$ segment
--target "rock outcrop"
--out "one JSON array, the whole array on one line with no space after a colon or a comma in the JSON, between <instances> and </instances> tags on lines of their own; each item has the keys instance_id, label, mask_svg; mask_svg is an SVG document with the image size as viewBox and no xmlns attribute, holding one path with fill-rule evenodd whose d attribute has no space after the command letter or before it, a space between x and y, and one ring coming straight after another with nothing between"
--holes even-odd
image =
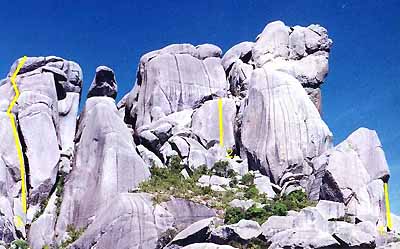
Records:
<instances>
[{"instance_id":1,"label":"rock outcrop","mask_svg":"<svg viewBox=\"0 0 400 249\"><path fill-rule=\"evenodd\" d=\"M321 87L328 73L328 60L332 42L325 28L318 25L288 27L280 20L267 25L254 41L241 42L224 53L218 46L211 44L174 44L142 55L137 69L135 86L116 104L118 89L116 77L111 67L99 66L89 89L84 107L79 114L82 84L82 70L77 63L53 56L28 58L15 78L20 94L11 113L18 130L14 135L7 110L16 92L9 80L21 59L14 62L6 79L0 81L0 247L15 248L27 242L32 249L55 248L127 248L165 249L226 248L395 248L400 230L398 217L393 215L393 226L389 227L384 189L389 182L390 174L381 143L375 131L361 127L338 145L333 148L331 131L321 117L322 108ZM24 214L22 206L20 164L16 148L21 148L26 179L28 212Z\"/></svg>"},{"instance_id":2,"label":"rock outcrop","mask_svg":"<svg viewBox=\"0 0 400 249\"><path fill-rule=\"evenodd\" d=\"M386 224L385 205L383 185L389 178L389 171L379 138L377 137L376 132L365 128L361 128L354 132L343 142L323 156L324 160L321 166L324 173L321 179L319 199L324 199L344 203L347 208L347 213L350 214L360 220L369 220L380 225Z\"/></svg>"},{"instance_id":3,"label":"rock outcrop","mask_svg":"<svg viewBox=\"0 0 400 249\"><path fill-rule=\"evenodd\" d=\"M20 93L15 106L12 111L18 131L20 146L24 154L24 165L27 175L26 179L28 196L28 218L23 214L20 199L21 178L15 142L10 121L5 113L11 101L15 95L10 79L20 61L16 61L12 66L8 76L0 87L1 103L1 119L2 123L1 130L3 142L0 151L1 156L0 163L0 186L1 195L7 198L13 210L13 214L22 217L24 221L30 223L35 213L39 211L39 205L49 197L56 181L61 154L66 154L65 151L69 151L67 162L72 156L74 146L73 142L82 81L82 72L78 64L58 57L52 56L48 57L28 57L16 78L17 86ZM25 234L24 230L20 231Z\"/></svg>"},{"instance_id":4,"label":"rock outcrop","mask_svg":"<svg viewBox=\"0 0 400 249\"><path fill-rule=\"evenodd\" d=\"M62 240L68 224L73 224L78 228L86 227L97 214L98 207L119 193L126 192L137 187L139 183L150 176L148 167L136 152L134 143L130 131L119 116L113 96L117 93L110 94L110 85L116 81L112 70L99 67L96 71L95 79L92 85L93 91L89 91L86 104L79 118L77 134L75 138L76 144L76 152L73 170L66 180L64 192L62 199L61 209L57 224L57 232ZM106 96L97 96L103 92ZM87 200L79 203L75 200ZM111 83L107 82L111 79Z\"/></svg>"}]
</instances>

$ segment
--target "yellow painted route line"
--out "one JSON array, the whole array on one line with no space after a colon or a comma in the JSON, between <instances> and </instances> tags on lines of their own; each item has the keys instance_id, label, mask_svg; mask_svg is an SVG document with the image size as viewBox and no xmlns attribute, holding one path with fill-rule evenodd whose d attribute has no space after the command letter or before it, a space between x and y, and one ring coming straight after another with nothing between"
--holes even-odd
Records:
<instances>
[{"instance_id":1,"label":"yellow painted route line","mask_svg":"<svg viewBox=\"0 0 400 249\"><path fill-rule=\"evenodd\" d=\"M219 123L220 137L220 146L223 147L224 145L224 132L223 128L224 130L223 123L223 109L222 100L220 97L218 100L219 119Z\"/></svg>"},{"instance_id":2,"label":"yellow painted route line","mask_svg":"<svg viewBox=\"0 0 400 249\"><path fill-rule=\"evenodd\" d=\"M22 209L24 214L28 213L27 212L27 205L26 201L27 197L26 189L25 174L25 170L23 156L22 151L20 146L20 142L15 121L14 116L12 113L12 109L16 103L18 99L20 94L16 82L16 78L18 73L26 61L28 57L24 56L19 63L15 71L11 77L11 82L15 92L15 95L9 106L7 110L7 114L10 119L13 134L17 151L20 166L21 184L21 195ZM14 219L17 227L23 226L23 222L20 216L16 216Z\"/></svg>"},{"instance_id":3,"label":"yellow painted route line","mask_svg":"<svg viewBox=\"0 0 400 249\"><path fill-rule=\"evenodd\" d=\"M390 230L392 230L392 224L390 208L389 198L388 187L388 183L384 183L384 188L385 200L386 214L387 224L387 228Z\"/></svg>"}]
</instances>

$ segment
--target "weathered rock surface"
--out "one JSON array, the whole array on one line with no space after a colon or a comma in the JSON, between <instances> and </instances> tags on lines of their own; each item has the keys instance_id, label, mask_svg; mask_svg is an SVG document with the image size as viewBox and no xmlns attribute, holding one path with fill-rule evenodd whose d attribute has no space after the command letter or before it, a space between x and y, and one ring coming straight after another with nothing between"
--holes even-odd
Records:
<instances>
[{"instance_id":1,"label":"weathered rock surface","mask_svg":"<svg viewBox=\"0 0 400 249\"><path fill-rule=\"evenodd\" d=\"M37 210L40 203L48 199L56 180L60 155L69 150L67 161L72 157L74 145L73 141L75 133L75 127L82 81L82 71L77 63L53 56L46 57L28 57L17 76L16 81L20 94L16 104L12 111L19 133L19 140L21 149L24 155L24 165L27 176L26 181L28 188L28 219L23 215L20 197L21 179L19 163L10 121L5 113L15 93L11 84L10 79L21 59L15 61L8 74L8 78L3 81L0 87L0 118L3 122L1 127L2 141L0 165L0 194L8 198L13 212L9 214L8 221L14 222L13 214L21 216L24 222L30 223L32 217ZM19 227L18 231L25 235L24 227Z\"/></svg>"},{"instance_id":2,"label":"weathered rock surface","mask_svg":"<svg viewBox=\"0 0 400 249\"><path fill-rule=\"evenodd\" d=\"M161 206L165 208L168 212L172 214L174 218L174 225L179 231L198 221L209 218L214 217L217 215L216 211L203 205L182 199L174 199L167 202L162 203Z\"/></svg>"},{"instance_id":3,"label":"weathered rock surface","mask_svg":"<svg viewBox=\"0 0 400 249\"><path fill-rule=\"evenodd\" d=\"M222 57L222 50L214 45L173 44L143 55L139 63L135 87L116 106L117 86L114 70L104 66L98 67L88 93L86 104L77 121L82 83L82 71L78 64L53 56L28 58L16 78L21 95L12 111L17 127L27 175L29 213L23 214L20 195L21 183L19 164L7 109L15 93L9 78L20 60L14 62L6 79L0 81L0 245L7 247L17 238L27 239L32 249L59 246L69 238L75 238L79 230L84 232L69 248L163 248L167 249L190 248L233 248L226 243L248 248L253 243L261 243L273 248L371 248L395 244L400 222L393 216L393 231L383 232L387 223L383 188L390 174L380 141L375 132L362 127L333 149L331 142L332 134L320 116L322 108L321 87L328 73L328 59L332 43L325 29L318 25L288 27L281 20L268 24L254 42L242 42L232 47ZM208 169L196 184L213 193L190 197L199 203L170 196L169 201L158 203L165 190L160 190L159 195L140 193L139 183L150 177L149 167L166 167L176 160L175 156L182 158L179 171L185 180L198 175L195 169L206 165ZM251 216L276 210L247 210L252 206L263 208L271 199L298 190L305 191L310 199L320 202L315 206L287 212L287 216L271 216L261 227ZM223 225L224 210L206 207L228 203L213 203L220 198L236 198L228 205L246 210L238 224ZM240 181L241 177L249 171L254 175L253 186L264 196L253 200L248 198L246 190L255 190ZM222 101L223 140L220 140L219 101ZM27 226L17 224L15 215L20 215ZM197 190L190 191L191 196L197 194ZM232 177L232 170L239 175Z\"/></svg>"},{"instance_id":4,"label":"weathered rock surface","mask_svg":"<svg viewBox=\"0 0 400 249\"><path fill-rule=\"evenodd\" d=\"M176 235L174 239L171 242L171 244L175 244L177 245L184 246L195 243L200 243L207 240L211 227L219 223L223 222L215 218L208 218L196 222L192 224L182 231Z\"/></svg>"},{"instance_id":5,"label":"weathered rock surface","mask_svg":"<svg viewBox=\"0 0 400 249\"><path fill-rule=\"evenodd\" d=\"M270 240L271 244L269 248L271 249L292 248L302 248L306 249L317 248L339 248L340 244L328 233L313 229L302 230L290 229L278 233L273 236Z\"/></svg>"},{"instance_id":6,"label":"weathered rock surface","mask_svg":"<svg viewBox=\"0 0 400 249\"><path fill-rule=\"evenodd\" d=\"M150 196L143 194L133 194L123 193L103 203L103 207L99 210L95 220L86 230L84 234L75 242L71 246L71 248L86 248L90 245L99 248L117 248L121 249L148 248L155 248L160 234L172 226L174 220L172 215L166 210L159 205L153 206Z\"/></svg>"},{"instance_id":7,"label":"weathered rock surface","mask_svg":"<svg viewBox=\"0 0 400 249\"><path fill-rule=\"evenodd\" d=\"M88 96L88 98L96 96L106 96L115 99L117 95L117 84L113 70L105 66L100 66L96 68L96 73L92 83L89 89Z\"/></svg>"},{"instance_id":8,"label":"weathered rock surface","mask_svg":"<svg viewBox=\"0 0 400 249\"><path fill-rule=\"evenodd\" d=\"M325 169L320 190L320 198L343 203L347 206L347 213L357 217L361 220L370 220L375 222L379 221L379 224L386 224L384 201L383 181L388 179L389 173L386 161L378 139L375 132L364 128L361 128L356 131L347 139L333 149L327 152L329 156L324 158Z\"/></svg>"},{"instance_id":9,"label":"weathered rock surface","mask_svg":"<svg viewBox=\"0 0 400 249\"><path fill-rule=\"evenodd\" d=\"M137 83L134 91L130 97L130 103L138 102L130 105L131 109L127 109L135 123L133 124L137 127L149 124L157 120L161 116L186 109L192 108L204 98L220 91L224 96L228 88L228 84L219 58L213 57L208 57L203 60L198 59L198 55L197 51L192 45L186 44L174 44L158 51L150 52L142 57L139 66Z\"/></svg>"},{"instance_id":10,"label":"weathered rock surface","mask_svg":"<svg viewBox=\"0 0 400 249\"><path fill-rule=\"evenodd\" d=\"M335 202L323 200L322 200L320 201L319 201L316 207L320 214L321 213L323 217L323 218L327 220L334 219L339 219L344 218L345 212L345 206L344 204L339 202Z\"/></svg>"},{"instance_id":11,"label":"weathered rock surface","mask_svg":"<svg viewBox=\"0 0 400 249\"><path fill-rule=\"evenodd\" d=\"M110 97L104 97L97 96L88 98L84 110L80 116L76 138L76 153L74 163L74 168L65 184L65 188L62 202L60 215L57 224L57 232L61 237L64 234L68 224L73 224L78 228L87 226L96 215L98 210L98 207L117 194L134 188L142 181L150 176L148 167L136 152L134 143L130 133L127 127L120 118L114 100ZM85 200L87 201L77 203L76 200Z\"/></svg>"},{"instance_id":12,"label":"weathered rock surface","mask_svg":"<svg viewBox=\"0 0 400 249\"><path fill-rule=\"evenodd\" d=\"M220 101L222 102L223 132L223 141L222 141L227 148L232 148L235 144L234 124L236 115L236 105L234 100L226 98L222 98L221 100L213 100L207 101L198 109L194 113L192 117L192 126L193 133L199 137L203 144L206 148L210 148L212 145L220 143L220 131L219 124L220 126L219 115L219 108L218 106Z\"/></svg>"},{"instance_id":13,"label":"weathered rock surface","mask_svg":"<svg viewBox=\"0 0 400 249\"><path fill-rule=\"evenodd\" d=\"M270 176L273 183L278 183L286 172L301 173L307 175L311 174L312 170L305 161L306 158L313 158L318 156L330 148L332 135L329 129L320 117L318 111L307 96L305 91L297 80L291 76L285 73L269 69L266 67L254 70L250 82L249 94L243 117L241 139L243 143L249 163L249 168L258 169Z\"/></svg>"},{"instance_id":14,"label":"weathered rock surface","mask_svg":"<svg viewBox=\"0 0 400 249\"><path fill-rule=\"evenodd\" d=\"M234 249L236 248L228 245L221 245L210 243L196 243L184 247L181 249Z\"/></svg>"}]
</instances>

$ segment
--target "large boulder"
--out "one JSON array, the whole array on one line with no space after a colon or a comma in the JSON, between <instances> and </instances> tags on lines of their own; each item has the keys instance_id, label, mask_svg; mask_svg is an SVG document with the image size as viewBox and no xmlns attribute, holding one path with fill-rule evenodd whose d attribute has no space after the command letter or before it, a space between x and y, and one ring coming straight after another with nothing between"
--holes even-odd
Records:
<instances>
[{"instance_id":1,"label":"large boulder","mask_svg":"<svg viewBox=\"0 0 400 249\"><path fill-rule=\"evenodd\" d=\"M336 220L344 218L345 214L345 207L344 203L322 200L320 201L319 201L316 207L319 212L325 218L323 219L329 220L331 219Z\"/></svg>"},{"instance_id":2,"label":"large boulder","mask_svg":"<svg viewBox=\"0 0 400 249\"><path fill-rule=\"evenodd\" d=\"M60 215L57 224L56 229L59 241L65 237L65 232L69 224L74 224L78 229L87 226L96 215L99 207L112 197L119 193L128 191L138 186L140 182L148 178L150 174L148 167L136 152L132 136L129 130L119 115L113 98L104 96L93 96L88 99L79 119L77 135L75 139L76 143L76 154L74 160L73 170L66 181Z\"/></svg>"},{"instance_id":3,"label":"large boulder","mask_svg":"<svg viewBox=\"0 0 400 249\"><path fill-rule=\"evenodd\" d=\"M151 200L151 196L144 194L136 194L122 193L107 201L103 202L97 216L93 223L89 225L81 237L70 246L74 249L88 248L92 245L96 245L96 248L111 248L128 249L151 248L156 248L158 237L173 225L173 216L165 209L158 205L154 206Z\"/></svg>"},{"instance_id":4,"label":"large boulder","mask_svg":"<svg viewBox=\"0 0 400 249\"><path fill-rule=\"evenodd\" d=\"M255 42L242 42L229 49L223 57L222 63L227 74L231 92L235 95L245 96L249 87L251 74L254 68L259 68L266 66L271 69L284 72L291 75L299 81L305 89L310 98L320 112L322 109L322 103L320 86L323 82L328 72L328 61L330 49L332 42L328 37L327 30L321 26L313 24L307 27L296 26L292 27L288 27L281 21L276 21L267 24L261 34L258 35Z\"/></svg>"},{"instance_id":5,"label":"large boulder","mask_svg":"<svg viewBox=\"0 0 400 249\"><path fill-rule=\"evenodd\" d=\"M28 57L17 75L16 80L20 94L16 104L11 112L18 121L17 124L20 137L20 147L24 154L24 165L28 177L26 181L29 185L28 194L28 223L36 211L39 204L47 200L56 180L61 153L66 150L72 158L75 127L82 81L82 71L77 63L53 56L46 57ZM19 59L12 65L7 79L3 80L0 89L0 119L4 121L0 129L0 133L4 133L4 138L0 152L1 156L0 163L0 190L4 196L8 196L13 204L14 214L18 213L25 220L22 214L21 202L19 196L21 177L19 171L19 162L16 155L15 141L11 131L10 121L5 114L9 104L15 95L10 79L22 59Z\"/></svg>"},{"instance_id":6,"label":"large boulder","mask_svg":"<svg viewBox=\"0 0 400 249\"><path fill-rule=\"evenodd\" d=\"M221 245L210 243L196 243L184 247L181 249L234 249L236 248L228 245Z\"/></svg>"},{"instance_id":7,"label":"large boulder","mask_svg":"<svg viewBox=\"0 0 400 249\"><path fill-rule=\"evenodd\" d=\"M386 224L384 201L384 196L383 183L389 179L389 170L378 138L375 132L364 128L360 128L349 136L346 140L331 150L327 152L327 156L322 156L324 162L322 167L324 168L320 189L319 198L344 203L346 206L346 212L351 215L355 216L360 220L369 220L382 225Z\"/></svg>"},{"instance_id":8,"label":"large boulder","mask_svg":"<svg viewBox=\"0 0 400 249\"><path fill-rule=\"evenodd\" d=\"M207 101L198 109L194 113L192 119L192 127L193 133L199 137L205 147L209 148L215 144L223 143L226 148L232 148L235 144L234 127L235 123L236 111L236 105L234 100L227 98L218 99ZM222 117L222 122L223 126L221 131L220 124L220 114ZM220 135L223 131L223 141L220 141ZM220 113L219 106L221 102L222 108L222 113Z\"/></svg>"},{"instance_id":9,"label":"large boulder","mask_svg":"<svg viewBox=\"0 0 400 249\"><path fill-rule=\"evenodd\" d=\"M306 160L320 155L331 147L332 134L327 126L321 118L317 110L308 97L298 80L285 73L263 67L254 70L251 77L249 93L246 105L243 112L243 116L241 138L245 152L247 156L250 168L257 169L270 176L272 182L284 184L280 181L286 172L297 173L309 175L313 172Z\"/></svg>"},{"instance_id":10,"label":"large boulder","mask_svg":"<svg viewBox=\"0 0 400 249\"><path fill-rule=\"evenodd\" d=\"M300 248L309 249L316 248L314 249L336 248L340 248L340 245L329 233L314 229L310 228L308 229L289 229L278 233L273 236L269 241L271 244L269 248L271 249L292 248Z\"/></svg>"},{"instance_id":11,"label":"large boulder","mask_svg":"<svg viewBox=\"0 0 400 249\"><path fill-rule=\"evenodd\" d=\"M115 99L117 95L117 83L115 77L114 72L112 69L105 66L100 66L96 68L96 73L92 83L89 89L88 96L88 98L96 96L106 96Z\"/></svg>"},{"instance_id":12,"label":"large boulder","mask_svg":"<svg viewBox=\"0 0 400 249\"><path fill-rule=\"evenodd\" d=\"M193 46L189 44L174 44L160 50L151 52L143 56L140 61L138 72L138 76L135 88L128 97L127 106L128 120L137 128L151 123L166 115L186 109L191 109L205 98L213 94L217 94L225 95L228 88L228 84L225 77L225 73L221 64L221 59L216 57L207 57L204 59L199 59L199 51ZM201 54L204 47L199 47Z\"/></svg>"},{"instance_id":13,"label":"large boulder","mask_svg":"<svg viewBox=\"0 0 400 249\"><path fill-rule=\"evenodd\" d=\"M213 217L215 217L217 214L215 210L194 202L182 199L175 199L162 203L161 206L165 208L168 212L172 214L174 218L174 225L178 230L182 230L197 221Z\"/></svg>"},{"instance_id":14,"label":"large boulder","mask_svg":"<svg viewBox=\"0 0 400 249\"><path fill-rule=\"evenodd\" d=\"M206 241L206 240L211 232L211 230L214 226L222 223L222 221L216 218L209 218L201 220L200 220L192 224L176 235L174 239L172 240L170 244L184 246L195 243L200 243Z\"/></svg>"}]
</instances>

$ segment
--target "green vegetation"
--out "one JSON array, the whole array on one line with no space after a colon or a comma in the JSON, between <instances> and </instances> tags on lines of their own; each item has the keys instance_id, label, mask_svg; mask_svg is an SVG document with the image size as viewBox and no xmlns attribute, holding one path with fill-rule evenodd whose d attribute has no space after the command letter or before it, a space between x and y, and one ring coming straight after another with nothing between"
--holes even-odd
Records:
<instances>
[{"instance_id":1,"label":"green vegetation","mask_svg":"<svg viewBox=\"0 0 400 249\"><path fill-rule=\"evenodd\" d=\"M202 165L195 170L190 172L191 177L186 180L180 172L184 167L179 157L175 156L170 159L170 162L167 168L162 168L152 167L150 170L152 175L150 179L140 184L139 189L145 192L151 193L154 195L153 200L157 203L169 200L171 196L182 198L194 201L207 201L211 207L223 209L229 202L235 198L233 191L217 192L212 191L210 187L202 187L197 184L199 178L203 175L209 175L210 173L206 165Z\"/></svg>"},{"instance_id":2,"label":"green vegetation","mask_svg":"<svg viewBox=\"0 0 400 249\"><path fill-rule=\"evenodd\" d=\"M228 207L225 210L225 220L224 220L226 224L233 224L238 222L242 219L245 219L257 221L260 224L264 223L270 216L285 216L289 210L293 210L298 211L303 208L307 206L311 206L314 204L307 200L306 194L302 191L298 190L293 192L288 195L280 196L273 200L269 200L265 199L260 203L264 206L258 205L254 205L248 209L244 210L240 208ZM259 196L255 196L255 199L262 200ZM249 191L254 195L253 190ZM252 190L252 187L247 188Z\"/></svg>"},{"instance_id":3,"label":"green vegetation","mask_svg":"<svg viewBox=\"0 0 400 249\"><path fill-rule=\"evenodd\" d=\"M253 238L248 241L243 241L239 242L237 241L233 241L229 242L229 245L239 249L264 249L269 247L269 244L266 242L258 238Z\"/></svg>"},{"instance_id":4,"label":"green vegetation","mask_svg":"<svg viewBox=\"0 0 400 249\"><path fill-rule=\"evenodd\" d=\"M154 202L158 203L169 200L172 196L206 204L210 207L218 209L224 210L224 218L226 224L238 223L241 219L247 219L256 221L261 224L267 220L270 216L277 215L282 216L286 215L289 210L298 210L313 204L307 200L306 194L302 191L294 191L288 195L278 196L273 199L268 198L265 194L259 192L257 188L254 184L254 175L251 173L246 174L238 181L235 174L228 171L228 163L224 161L217 161L210 171L205 164L192 171L186 167L186 169L191 177L186 179L180 172L185 168L180 157L172 157L167 168L161 168L153 167L150 169L152 175L150 179L140 184L139 189L144 192L152 193ZM203 175L210 175L212 174L231 178L230 189L220 192L214 191L209 187L203 187L198 184L199 178ZM250 199L258 203L246 210L239 208L230 207L229 204L234 199Z\"/></svg>"},{"instance_id":5,"label":"green vegetation","mask_svg":"<svg viewBox=\"0 0 400 249\"><path fill-rule=\"evenodd\" d=\"M55 202L56 208L56 213L57 217L59 216L61 208L62 201L64 190L64 177L63 175L59 175L59 176L56 187L56 197L57 197Z\"/></svg>"},{"instance_id":6,"label":"green vegetation","mask_svg":"<svg viewBox=\"0 0 400 249\"><path fill-rule=\"evenodd\" d=\"M247 188L246 189L244 193L244 197L248 199L255 199L259 196L259 192L255 185L252 185Z\"/></svg>"},{"instance_id":7,"label":"green vegetation","mask_svg":"<svg viewBox=\"0 0 400 249\"><path fill-rule=\"evenodd\" d=\"M19 239L14 241L11 244L10 249L27 249L29 248L29 244L25 240Z\"/></svg>"},{"instance_id":8,"label":"green vegetation","mask_svg":"<svg viewBox=\"0 0 400 249\"><path fill-rule=\"evenodd\" d=\"M86 229L87 228L83 228L77 229L72 225L68 225L67 227L67 231L68 235L69 238L63 241L60 246L59 249L65 249L74 242L83 234Z\"/></svg>"},{"instance_id":9,"label":"green vegetation","mask_svg":"<svg viewBox=\"0 0 400 249\"><path fill-rule=\"evenodd\" d=\"M32 222L36 221L44 212L49 200L49 199L50 198L46 199L40 203L39 207L40 207L39 211L35 213L34 218L33 216L33 220Z\"/></svg>"},{"instance_id":10,"label":"green vegetation","mask_svg":"<svg viewBox=\"0 0 400 249\"><path fill-rule=\"evenodd\" d=\"M254 183L254 178L255 178L253 174L251 173L245 173L247 174L243 175L240 182L241 182L241 184L248 186L253 185Z\"/></svg>"},{"instance_id":11,"label":"green vegetation","mask_svg":"<svg viewBox=\"0 0 400 249\"><path fill-rule=\"evenodd\" d=\"M215 175L228 178L232 178L236 176L237 175L235 171L231 169L228 168L229 164L229 162L228 161L224 161L220 160L222 161L216 161L211 170L211 174L212 173Z\"/></svg>"}]
</instances>

